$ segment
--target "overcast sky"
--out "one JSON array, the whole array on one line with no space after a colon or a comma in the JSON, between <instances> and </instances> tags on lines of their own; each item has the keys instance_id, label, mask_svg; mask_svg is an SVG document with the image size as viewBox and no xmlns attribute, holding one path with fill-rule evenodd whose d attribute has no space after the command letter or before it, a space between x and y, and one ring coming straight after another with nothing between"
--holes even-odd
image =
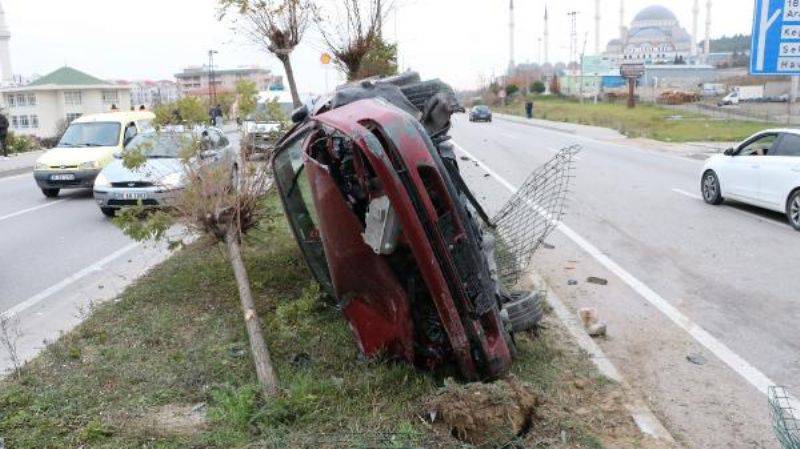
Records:
<instances>
[{"instance_id":1,"label":"overcast sky","mask_svg":"<svg viewBox=\"0 0 800 449\"><path fill-rule=\"evenodd\" d=\"M216 0L1 0L12 35L11 47L13 72L24 75L45 74L66 64L102 78L127 79L170 79L186 65L207 63L207 49L217 49L217 66L262 65L283 74L280 63L235 35L230 25L216 21ZM459 88L475 87L480 79L500 74L508 67L508 0L399 0L400 7L383 29L388 39L399 39L401 67L419 70L424 77L439 77ZM569 53L569 10L577 10L579 48L587 35L587 53L594 51L594 0L548 0L551 39L550 61L566 61ZM537 62L540 57L538 41L541 37L545 0L516 0L516 62ZM330 70L324 71L318 60L324 47L316 32L312 31L294 56L300 91L318 92L334 85L339 75ZM750 32L754 0L714 0L711 37ZM630 22L638 11L651 4L660 3L672 9L686 29L691 32L693 0L626 0L626 22ZM602 0L601 40L604 48L606 41L618 36L620 0ZM700 32L704 36L705 0L701 0Z\"/></svg>"}]
</instances>

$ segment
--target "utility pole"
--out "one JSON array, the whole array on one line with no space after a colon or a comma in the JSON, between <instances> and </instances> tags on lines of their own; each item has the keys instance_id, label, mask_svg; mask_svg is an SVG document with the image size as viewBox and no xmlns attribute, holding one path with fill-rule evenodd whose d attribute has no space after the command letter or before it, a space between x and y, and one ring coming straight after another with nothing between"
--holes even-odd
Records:
<instances>
[{"instance_id":1,"label":"utility pole","mask_svg":"<svg viewBox=\"0 0 800 449\"><path fill-rule=\"evenodd\" d=\"M585 76L584 67L584 59L588 38L588 31L585 35L582 51L580 57L580 75L579 79L580 83L579 87L580 103L584 103L584 85L585 79L584 74Z\"/></svg>"},{"instance_id":2,"label":"utility pole","mask_svg":"<svg viewBox=\"0 0 800 449\"><path fill-rule=\"evenodd\" d=\"M508 75L512 76L515 68L515 60L514 56L515 51L514 46L514 35L515 31L514 14L514 5L513 0L510 0L509 7L509 50L510 54Z\"/></svg>"},{"instance_id":3,"label":"utility pole","mask_svg":"<svg viewBox=\"0 0 800 449\"><path fill-rule=\"evenodd\" d=\"M600 31L601 21L601 0L595 0L595 54L598 55L601 53Z\"/></svg>"},{"instance_id":4,"label":"utility pole","mask_svg":"<svg viewBox=\"0 0 800 449\"><path fill-rule=\"evenodd\" d=\"M544 24L544 30L543 34L544 38L544 64L549 63L549 22L547 5L545 3Z\"/></svg>"},{"instance_id":5,"label":"utility pole","mask_svg":"<svg viewBox=\"0 0 800 449\"><path fill-rule=\"evenodd\" d=\"M217 98L216 85L214 63L214 55L219 53L214 49L208 51L209 61L209 71L208 75L209 85L209 100L212 107L216 104Z\"/></svg>"},{"instance_id":6,"label":"utility pole","mask_svg":"<svg viewBox=\"0 0 800 449\"><path fill-rule=\"evenodd\" d=\"M577 16L578 12L573 10L567 13L570 18L570 52L569 56L570 62L575 62L575 54L577 50Z\"/></svg>"},{"instance_id":7,"label":"utility pole","mask_svg":"<svg viewBox=\"0 0 800 449\"><path fill-rule=\"evenodd\" d=\"M704 49L706 61L707 64L709 58L710 52L711 26L712 4L712 0L707 0L706 7L706 24Z\"/></svg>"}]
</instances>

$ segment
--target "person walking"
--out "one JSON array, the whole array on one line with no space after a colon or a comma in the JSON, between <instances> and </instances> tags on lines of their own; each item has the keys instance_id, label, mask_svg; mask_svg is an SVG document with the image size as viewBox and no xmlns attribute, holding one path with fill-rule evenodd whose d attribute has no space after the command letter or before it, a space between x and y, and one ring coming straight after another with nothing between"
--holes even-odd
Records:
<instances>
[{"instance_id":1,"label":"person walking","mask_svg":"<svg viewBox=\"0 0 800 449\"><path fill-rule=\"evenodd\" d=\"M532 119L533 117L533 106L534 106L532 101L527 101L525 105L525 107L526 115L528 119Z\"/></svg>"},{"instance_id":2,"label":"person walking","mask_svg":"<svg viewBox=\"0 0 800 449\"><path fill-rule=\"evenodd\" d=\"M0 111L0 146L2 146L3 158L7 159L8 157L7 138L8 134L9 122L4 112L5 111Z\"/></svg>"}]
</instances>

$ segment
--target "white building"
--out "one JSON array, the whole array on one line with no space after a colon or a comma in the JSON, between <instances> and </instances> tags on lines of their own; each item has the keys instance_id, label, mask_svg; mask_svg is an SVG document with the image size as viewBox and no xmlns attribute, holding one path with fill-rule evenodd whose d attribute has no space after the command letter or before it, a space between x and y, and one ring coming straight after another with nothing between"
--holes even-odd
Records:
<instances>
[{"instance_id":1,"label":"white building","mask_svg":"<svg viewBox=\"0 0 800 449\"><path fill-rule=\"evenodd\" d=\"M0 90L3 111L9 120L11 130L17 133L42 138L49 138L57 135L60 127L83 115L111 111L113 106L125 112L131 108L130 86L113 84L66 66L22 87L5 87Z\"/></svg>"},{"instance_id":2,"label":"white building","mask_svg":"<svg viewBox=\"0 0 800 449\"><path fill-rule=\"evenodd\" d=\"M147 80L143 81L136 81L131 84L132 88L131 93L131 103L135 108L143 104L148 109L152 109L156 106L175 102L181 98L181 93L178 84L173 81L166 80L154 81Z\"/></svg>"},{"instance_id":3,"label":"white building","mask_svg":"<svg viewBox=\"0 0 800 449\"><path fill-rule=\"evenodd\" d=\"M641 10L635 17L629 28L621 26L621 36L609 42L604 56L614 58L619 63L671 64L680 61L688 61L692 56L692 37L680 24L674 13L664 6L654 5Z\"/></svg>"},{"instance_id":4,"label":"white building","mask_svg":"<svg viewBox=\"0 0 800 449\"><path fill-rule=\"evenodd\" d=\"M13 84L13 79L9 44L11 36L10 30L7 24L4 10L1 3L0 5L0 79L3 85L8 85Z\"/></svg>"}]
</instances>

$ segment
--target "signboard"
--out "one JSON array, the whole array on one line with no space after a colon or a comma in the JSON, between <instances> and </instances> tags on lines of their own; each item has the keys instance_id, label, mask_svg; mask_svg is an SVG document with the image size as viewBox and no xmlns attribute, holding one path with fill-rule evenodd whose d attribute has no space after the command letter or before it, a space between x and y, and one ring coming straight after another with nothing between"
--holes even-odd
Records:
<instances>
[{"instance_id":1,"label":"signboard","mask_svg":"<svg viewBox=\"0 0 800 449\"><path fill-rule=\"evenodd\" d=\"M645 64L622 64L620 67L620 73L622 77L627 78L637 78L641 76L645 73Z\"/></svg>"},{"instance_id":2,"label":"signboard","mask_svg":"<svg viewBox=\"0 0 800 449\"><path fill-rule=\"evenodd\" d=\"M329 65L331 63L332 59L331 55L327 53L322 53L320 60L321 64L325 65Z\"/></svg>"},{"instance_id":3,"label":"signboard","mask_svg":"<svg viewBox=\"0 0 800 449\"><path fill-rule=\"evenodd\" d=\"M583 76L601 76L614 74L616 65L610 58L597 55L585 55L582 60L582 70Z\"/></svg>"},{"instance_id":4,"label":"signboard","mask_svg":"<svg viewBox=\"0 0 800 449\"><path fill-rule=\"evenodd\" d=\"M800 75L800 0L756 0L755 5L751 52L750 73L754 75Z\"/></svg>"}]
</instances>

